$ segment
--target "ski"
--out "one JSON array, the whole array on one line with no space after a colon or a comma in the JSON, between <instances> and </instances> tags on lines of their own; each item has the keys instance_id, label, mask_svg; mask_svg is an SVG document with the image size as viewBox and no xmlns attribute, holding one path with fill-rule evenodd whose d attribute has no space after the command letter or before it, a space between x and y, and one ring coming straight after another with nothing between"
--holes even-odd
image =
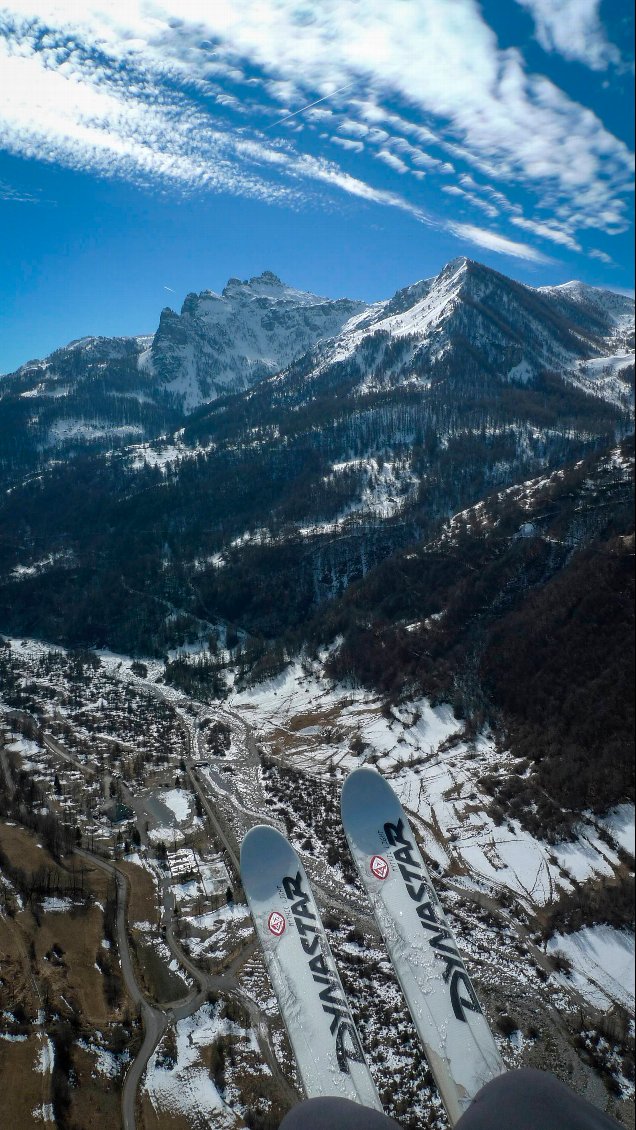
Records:
<instances>
[{"instance_id":1,"label":"ski","mask_svg":"<svg viewBox=\"0 0 636 1130\"><path fill-rule=\"evenodd\" d=\"M341 801L343 826L354 859L424 1049L452 1127L484 1084L506 1070L467 972L401 804L389 784L376 770L364 767L353 771L344 784Z\"/></svg>"},{"instance_id":2,"label":"ski","mask_svg":"<svg viewBox=\"0 0 636 1130\"><path fill-rule=\"evenodd\" d=\"M241 849L241 878L269 973L287 1030L307 1097L338 1096L381 1111L382 1107L366 1062L361 1044L308 880L298 855L283 835L272 827L261 825L250 830L244 838Z\"/></svg>"}]
</instances>

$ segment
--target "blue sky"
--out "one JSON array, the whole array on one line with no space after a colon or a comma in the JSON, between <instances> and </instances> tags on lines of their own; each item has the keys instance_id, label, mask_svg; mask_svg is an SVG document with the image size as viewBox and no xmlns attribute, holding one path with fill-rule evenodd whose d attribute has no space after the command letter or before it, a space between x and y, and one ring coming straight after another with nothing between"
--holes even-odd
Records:
<instances>
[{"instance_id":1,"label":"blue sky","mask_svg":"<svg viewBox=\"0 0 636 1130\"><path fill-rule=\"evenodd\" d=\"M249 277L269 268L293 285L322 294L378 299L438 270L455 255L466 254L534 286L576 278L617 289L633 288L633 67L631 6L619 0L301 0L0 0L0 373L82 335L154 332L162 306L179 308L187 291L222 288L229 276Z\"/></svg>"}]
</instances>

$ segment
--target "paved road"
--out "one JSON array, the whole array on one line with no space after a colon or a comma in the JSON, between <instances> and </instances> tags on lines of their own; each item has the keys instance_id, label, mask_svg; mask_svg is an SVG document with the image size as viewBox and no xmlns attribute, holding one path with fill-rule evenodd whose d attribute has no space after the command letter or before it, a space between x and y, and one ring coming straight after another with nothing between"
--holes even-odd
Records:
<instances>
[{"instance_id":1,"label":"paved road","mask_svg":"<svg viewBox=\"0 0 636 1130\"><path fill-rule=\"evenodd\" d=\"M226 828L210 802L206 793L197 777L190 758L186 762L186 771L192 787L198 796L209 820L215 836L225 850L232 864L236 877L240 877L239 851L235 839Z\"/></svg>"},{"instance_id":2,"label":"paved road","mask_svg":"<svg viewBox=\"0 0 636 1130\"><path fill-rule=\"evenodd\" d=\"M197 1010L206 998L204 991L192 992L183 1000L156 1007L152 1006L145 998L137 982L131 957L126 928L126 912L128 896L128 880L114 865L82 849L75 849L78 855L115 878L117 886L117 915L116 920L118 943L122 974L128 992L135 1006L139 1008L144 1030L144 1039L137 1055L126 1075L122 1092L122 1121L124 1130L136 1130L135 1109L138 1087L149 1060L161 1039L169 1023L179 1020Z\"/></svg>"},{"instance_id":3,"label":"paved road","mask_svg":"<svg viewBox=\"0 0 636 1130\"><path fill-rule=\"evenodd\" d=\"M218 974L209 974L196 965L183 949L174 934L174 897L167 876L162 885L163 919L166 926L165 939L173 955L184 969L190 973L198 987L197 997L202 1005L210 993L218 993L236 1000L247 1012L251 1026L254 1030L262 1058L269 1068L283 1096L290 1105L298 1101L299 1096L281 1070L275 1053L267 1016L255 1001L246 993L237 980L238 970L253 954L258 947L255 937L245 945L226 970ZM179 1009L173 1005L170 1010L177 1019L181 1018ZM182 1015L188 1015L193 1010L190 1006Z\"/></svg>"},{"instance_id":4,"label":"paved road","mask_svg":"<svg viewBox=\"0 0 636 1130\"><path fill-rule=\"evenodd\" d=\"M144 1032L144 1039L137 1055L126 1075L122 1095L122 1121L124 1130L135 1130L135 1106L137 1090L141 1077L149 1059L160 1040L169 1022L168 1016L162 1011L151 1007L145 999L136 979L129 948L126 926L126 912L128 893L128 882L124 875L111 864L82 849L76 849L76 854L102 870L115 879L117 886L117 912L116 921L119 953L123 978L129 995L135 1005L140 1009Z\"/></svg>"},{"instance_id":5,"label":"paved road","mask_svg":"<svg viewBox=\"0 0 636 1130\"><path fill-rule=\"evenodd\" d=\"M163 919L166 926L165 940L173 955L194 980L196 987L182 1000L149 1004L137 983L131 957L126 928L126 912L128 896L128 878L112 864L82 849L76 849L76 854L115 878L117 886L117 933L122 975L131 1000L140 1011L144 1033L142 1044L126 1075L122 1092L122 1116L123 1130L136 1130L135 1110L138 1088L149 1060L159 1043L168 1026L196 1012L205 1002L212 991L235 999L246 1011L254 1029L261 1054L273 1075L284 1098L291 1104L297 1101L299 1096L281 1070L277 1060L269 1028L268 1019L257 1003L240 986L236 976L239 968L254 953L256 941L249 942L225 972L214 975L204 972L186 954L174 935L174 899L167 876L162 885Z\"/></svg>"}]
</instances>

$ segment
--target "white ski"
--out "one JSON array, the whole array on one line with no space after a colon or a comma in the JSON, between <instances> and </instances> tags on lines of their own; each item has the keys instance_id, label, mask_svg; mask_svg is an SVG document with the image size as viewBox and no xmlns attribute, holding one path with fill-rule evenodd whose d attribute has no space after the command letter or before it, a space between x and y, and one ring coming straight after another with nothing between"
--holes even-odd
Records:
<instances>
[{"instance_id":1,"label":"white ski","mask_svg":"<svg viewBox=\"0 0 636 1130\"><path fill-rule=\"evenodd\" d=\"M241 846L241 878L272 982L287 1029L307 1097L338 1096L378 1110L382 1109L327 939L323 925L302 864L296 852L282 834L269 826L261 825L248 832Z\"/></svg>"},{"instance_id":2,"label":"white ski","mask_svg":"<svg viewBox=\"0 0 636 1130\"><path fill-rule=\"evenodd\" d=\"M506 1070L486 1021L401 804L388 783L376 770L364 767L354 771L344 784L341 801L343 825L352 854L367 893L452 1126L466 1110L480 1087Z\"/></svg>"}]
</instances>

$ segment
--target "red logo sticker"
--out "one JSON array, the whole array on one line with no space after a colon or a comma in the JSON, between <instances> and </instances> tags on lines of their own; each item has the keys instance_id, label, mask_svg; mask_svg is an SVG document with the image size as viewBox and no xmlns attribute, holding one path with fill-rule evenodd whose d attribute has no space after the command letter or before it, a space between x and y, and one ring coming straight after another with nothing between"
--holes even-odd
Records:
<instances>
[{"instance_id":1,"label":"red logo sticker","mask_svg":"<svg viewBox=\"0 0 636 1130\"><path fill-rule=\"evenodd\" d=\"M286 921L283 915L277 911L272 911L269 916L268 921L268 927L271 933L278 937L282 936L286 927Z\"/></svg>"},{"instance_id":2,"label":"red logo sticker","mask_svg":"<svg viewBox=\"0 0 636 1130\"><path fill-rule=\"evenodd\" d=\"M382 856L376 855L372 857L370 864L370 868L373 875L382 881L388 877L390 869L386 860Z\"/></svg>"}]
</instances>

